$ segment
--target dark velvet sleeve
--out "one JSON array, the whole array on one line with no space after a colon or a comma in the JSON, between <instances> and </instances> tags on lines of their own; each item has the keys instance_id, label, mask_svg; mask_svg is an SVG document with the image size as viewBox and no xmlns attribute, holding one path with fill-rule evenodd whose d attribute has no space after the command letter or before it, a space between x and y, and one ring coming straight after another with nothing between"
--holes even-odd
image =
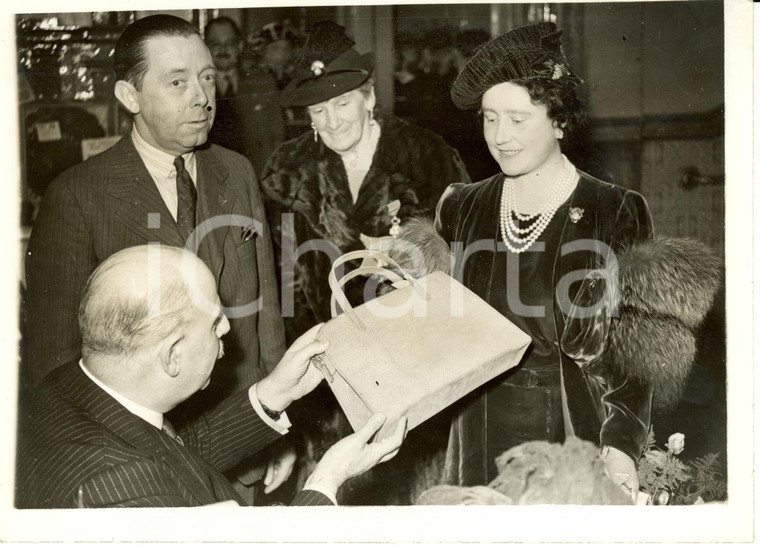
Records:
<instances>
[{"instance_id":1,"label":"dark velvet sleeve","mask_svg":"<svg viewBox=\"0 0 760 546\"><path fill-rule=\"evenodd\" d=\"M451 184L465 184L471 181L458 151L441 141L435 145L428 146L424 149L422 163L425 167L424 175L430 187L430 191L425 192L421 197L420 207L426 215L432 215L441 196Z\"/></svg>"},{"instance_id":2,"label":"dark velvet sleeve","mask_svg":"<svg viewBox=\"0 0 760 546\"><path fill-rule=\"evenodd\" d=\"M633 191L627 191L624 196L616 217L616 227L615 236L612 242L613 251L618 252L636 242L653 237L654 232L652 219L647 202L641 194Z\"/></svg>"},{"instance_id":3,"label":"dark velvet sleeve","mask_svg":"<svg viewBox=\"0 0 760 546\"><path fill-rule=\"evenodd\" d=\"M650 426L652 398L653 394L652 388L637 381L612 374L608 379L607 392L601 397L606 411L606 418L602 425L600 443L605 446L615 447L630 457L634 462L638 462ZM616 218L616 233L611 245L613 250L617 252L636 242L653 236L652 219L645 199L638 193L630 191L625 194Z\"/></svg>"},{"instance_id":4,"label":"dark velvet sleeve","mask_svg":"<svg viewBox=\"0 0 760 546\"><path fill-rule=\"evenodd\" d=\"M455 241L455 236L461 192L464 184L452 184L445 189L436 206L435 225L436 231L442 236L445 241L450 242Z\"/></svg>"}]
</instances>

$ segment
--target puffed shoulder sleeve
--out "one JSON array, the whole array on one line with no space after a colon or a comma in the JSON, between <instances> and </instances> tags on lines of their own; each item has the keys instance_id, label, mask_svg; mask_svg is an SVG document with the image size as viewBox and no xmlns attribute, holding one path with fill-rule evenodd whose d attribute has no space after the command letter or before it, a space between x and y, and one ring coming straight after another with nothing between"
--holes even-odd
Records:
<instances>
[{"instance_id":1,"label":"puffed shoulder sleeve","mask_svg":"<svg viewBox=\"0 0 760 546\"><path fill-rule=\"evenodd\" d=\"M626 248L637 241L653 237L654 233L652 218L648 205L644 197L640 194L634 191L626 191L619 207L615 223L616 227L616 236L613 244L615 251Z\"/></svg>"},{"instance_id":2,"label":"puffed shoulder sleeve","mask_svg":"<svg viewBox=\"0 0 760 546\"><path fill-rule=\"evenodd\" d=\"M601 398L608 415L602 426L600 437L601 444L618 448L635 462L639 460L651 420L651 410L653 391L652 385L635 379L621 372L622 364L619 360L620 354L616 358L607 353L602 359L610 372L606 373L608 383L606 392ZM646 200L640 193L626 190L617 214L615 238L612 242L613 250L618 253L626 250L636 243L653 237L653 222ZM647 358L642 353L638 358Z\"/></svg>"},{"instance_id":3,"label":"puffed shoulder sleeve","mask_svg":"<svg viewBox=\"0 0 760 546\"><path fill-rule=\"evenodd\" d=\"M425 149L424 167L426 180L433 186L432 190L433 201L427 206L430 210L435 203L435 199L448 185L461 183L463 184L472 182L458 151L439 139L440 142L433 141L428 144Z\"/></svg>"},{"instance_id":4,"label":"puffed shoulder sleeve","mask_svg":"<svg viewBox=\"0 0 760 546\"><path fill-rule=\"evenodd\" d=\"M462 191L465 185L460 183L456 183L448 186L439 200L436 208L435 225L436 231L448 242L455 240L455 234Z\"/></svg>"},{"instance_id":5,"label":"puffed shoulder sleeve","mask_svg":"<svg viewBox=\"0 0 760 546\"><path fill-rule=\"evenodd\" d=\"M614 293L610 288L612 270L608 268L601 268L590 271L583 280L570 308L561 340L563 351L581 366L594 362L602 355L609 330L613 304L609 299ZM609 215L608 222L612 220L609 243L612 255L618 256L636 242L653 237L652 219L647 203L642 195L633 191L624 191L615 216ZM605 305L597 305L604 300Z\"/></svg>"}]
</instances>

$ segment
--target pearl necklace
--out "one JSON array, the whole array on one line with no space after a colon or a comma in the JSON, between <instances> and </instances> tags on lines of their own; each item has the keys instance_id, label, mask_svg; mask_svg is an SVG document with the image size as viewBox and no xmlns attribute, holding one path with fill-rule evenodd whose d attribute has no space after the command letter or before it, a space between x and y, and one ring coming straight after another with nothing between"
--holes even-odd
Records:
<instances>
[{"instance_id":1,"label":"pearl necklace","mask_svg":"<svg viewBox=\"0 0 760 546\"><path fill-rule=\"evenodd\" d=\"M500 213L500 223L502 239L507 248L515 253L522 253L532 246L532 245L543 232L564 200L575 180L576 170L570 161L563 155L564 167L561 182L555 185L549 198L543 207L535 214L524 214L517 212L516 200L514 192L514 179L505 176L503 184ZM519 228L514 217L523 222L534 220L530 225L524 228Z\"/></svg>"}]
</instances>

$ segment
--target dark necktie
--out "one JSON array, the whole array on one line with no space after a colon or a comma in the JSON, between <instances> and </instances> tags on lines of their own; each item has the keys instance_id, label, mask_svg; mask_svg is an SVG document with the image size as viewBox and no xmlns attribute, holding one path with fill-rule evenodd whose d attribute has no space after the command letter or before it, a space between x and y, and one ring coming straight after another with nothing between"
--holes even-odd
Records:
<instances>
[{"instance_id":1,"label":"dark necktie","mask_svg":"<svg viewBox=\"0 0 760 546\"><path fill-rule=\"evenodd\" d=\"M162 431L166 433L169 437L178 442L179 444L184 445L182 438L178 434L176 430L172 424L165 418L164 418L162 426Z\"/></svg>"},{"instance_id":2,"label":"dark necktie","mask_svg":"<svg viewBox=\"0 0 760 546\"><path fill-rule=\"evenodd\" d=\"M184 160L182 156L177 156L174 161L174 165L176 170L176 184L178 200L177 217L177 225L184 239L187 240L190 234L195 227L195 220L197 197L196 189L191 177L184 165Z\"/></svg>"}]
</instances>

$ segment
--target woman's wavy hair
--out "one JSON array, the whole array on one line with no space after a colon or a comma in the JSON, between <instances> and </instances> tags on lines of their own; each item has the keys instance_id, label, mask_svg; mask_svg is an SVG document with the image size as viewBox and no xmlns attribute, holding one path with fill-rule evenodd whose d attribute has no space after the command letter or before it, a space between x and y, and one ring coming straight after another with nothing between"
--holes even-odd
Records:
<instances>
[{"instance_id":1,"label":"woman's wavy hair","mask_svg":"<svg viewBox=\"0 0 760 546\"><path fill-rule=\"evenodd\" d=\"M585 103L581 98L579 92L579 85L567 78L561 78L554 80L543 78L525 78L527 79L514 80L510 82L526 89L534 104L539 104L547 107L547 115L560 128L566 133L575 133L585 124L587 115Z\"/></svg>"}]
</instances>

